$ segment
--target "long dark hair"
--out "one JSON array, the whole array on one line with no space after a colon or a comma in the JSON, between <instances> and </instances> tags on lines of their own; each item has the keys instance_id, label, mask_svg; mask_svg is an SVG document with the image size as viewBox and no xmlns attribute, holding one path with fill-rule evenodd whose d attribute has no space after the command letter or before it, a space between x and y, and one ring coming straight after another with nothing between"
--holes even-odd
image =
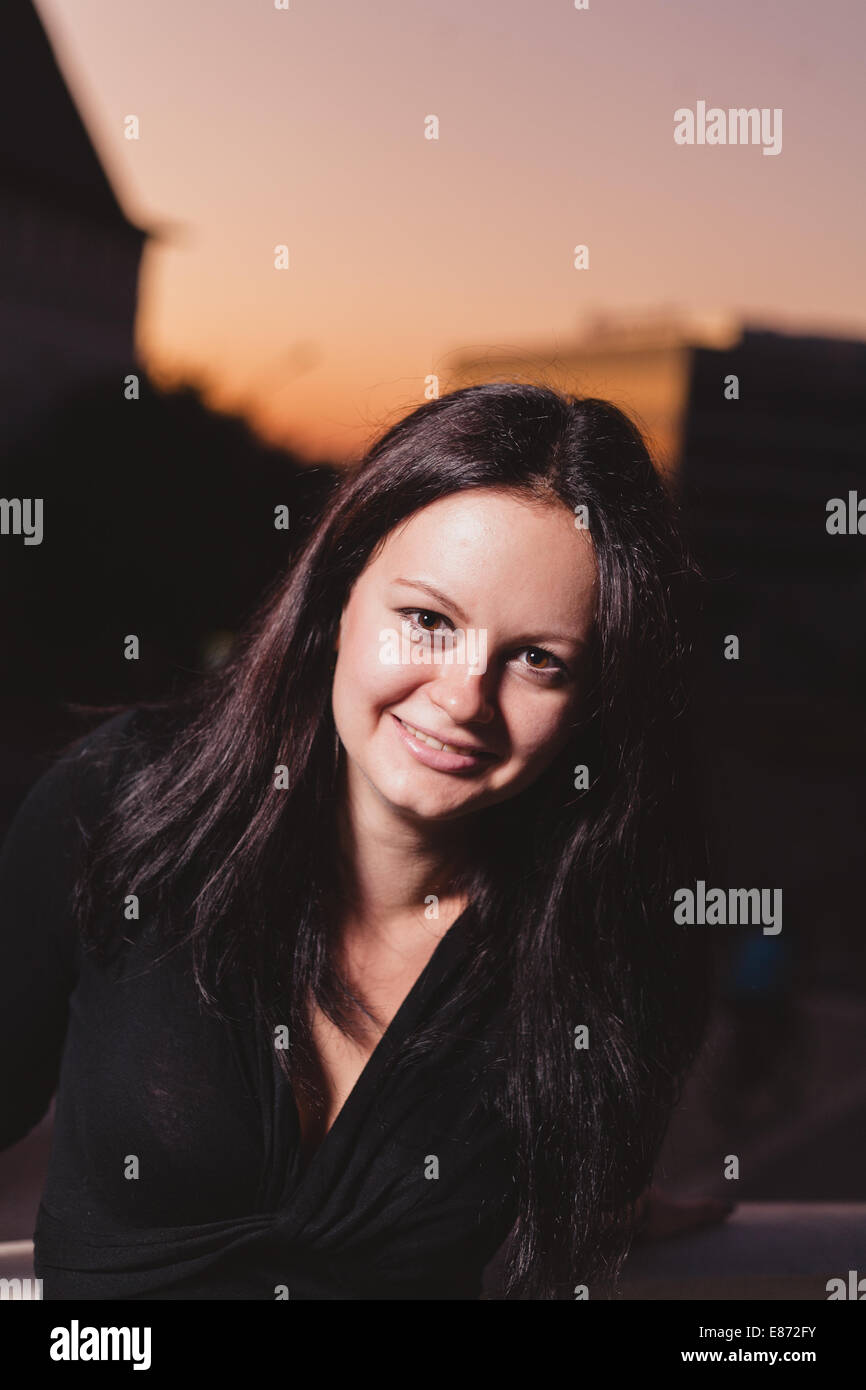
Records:
<instances>
[{"instance_id":1,"label":"long dark hair","mask_svg":"<svg viewBox=\"0 0 866 1390\"><path fill-rule=\"evenodd\" d=\"M566 1296L576 1282L613 1289L633 1234L634 1202L649 1182L676 1098L704 1033L708 996L708 959L699 932L673 923L673 892L703 872L705 850L691 774L688 710L692 599L699 574L677 527L677 504L658 475L638 428L612 404L522 383L494 383L461 389L421 406L386 432L342 481L289 572L273 585L225 662L169 708L180 719L175 732L126 773L89 848L76 889L73 909L84 939L96 950L106 939L99 910L135 891L145 905L170 902L171 931L191 948L197 986L208 1007L221 1012L220 982L229 976L249 980L257 1018L288 1024L294 1048L310 1056L309 999L351 1033L356 1002L333 966L329 945L339 906L335 891L338 744L330 704L332 655L341 613L351 587L382 540L405 518L445 495L478 488L506 489L586 509L600 577L590 688L583 714L568 749L524 792L481 813L478 856L463 881L478 924L471 964L436 1018L410 1039L400 1065L435 1045L439 1029L456 1025L494 980L507 1000L507 1075L500 1103L518 1152L519 1208L505 1270L505 1296L546 1299ZM589 788L575 791L574 768L589 767ZM587 1025L589 1047L575 1048L576 1026ZM275 789L276 766L288 768L288 788Z\"/></svg>"}]
</instances>

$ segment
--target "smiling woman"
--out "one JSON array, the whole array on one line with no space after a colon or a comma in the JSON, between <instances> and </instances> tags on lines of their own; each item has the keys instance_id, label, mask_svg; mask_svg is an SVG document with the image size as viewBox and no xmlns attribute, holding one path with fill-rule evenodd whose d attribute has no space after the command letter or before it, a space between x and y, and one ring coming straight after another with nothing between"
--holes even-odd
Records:
<instances>
[{"instance_id":1,"label":"smiling woman","mask_svg":"<svg viewBox=\"0 0 866 1390\"><path fill-rule=\"evenodd\" d=\"M556 498L551 503L513 491L479 488L446 496L422 509L393 531L357 580L341 618L332 704L336 727L347 754L348 790L358 808L364 804L365 788L395 810L433 822L477 812L519 792L551 764L568 741L580 704L579 656L588 646L595 613L597 579L593 548L586 531L576 530L572 511ZM452 658L425 665L381 663L377 636L383 625L413 612L484 636L485 669ZM420 776L411 759L437 771L462 774L453 778ZM444 611L406 608L433 595ZM395 733L413 758L396 756ZM436 743L455 749L451 754L435 750Z\"/></svg>"},{"instance_id":2,"label":"smiling woman","mask_svg":"<svg viewBox=\"0 0 866 1390\"><path fill-rule=\"evenodd\" d=\"M701 1038L708 997L703 935L673 920L672 893L704 870L684 730L687 643L682 613L694 572L674 526L674 511L636 428L612 405L507 382L465 389L424 405L387 432L343 482L291 571L270 592L229 659L183 700L135 709L101 724L45 776L17 817L0 866L9 985L12 1037L39 1061L30 1077L8 1066L13 1047L0 1047L8 1144L44 1113L63 1056L52 1159L35 1235L45 1298L478 1298L483 1268L509 1234L506 1296L565 1299L582 1283L596 1296L614 1286L678 1091ZM383 656L382 632L407 634L408 660ZM575 766L589 768L587 789L576 791Z\"/></svg>"}]
</instances>

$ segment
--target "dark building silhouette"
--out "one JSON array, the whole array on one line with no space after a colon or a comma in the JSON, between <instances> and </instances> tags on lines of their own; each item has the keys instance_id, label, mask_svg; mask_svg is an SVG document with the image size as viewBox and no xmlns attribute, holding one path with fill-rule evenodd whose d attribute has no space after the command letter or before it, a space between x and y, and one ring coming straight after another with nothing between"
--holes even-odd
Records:
<instances>
[{"instance_id":1,"label":"dark building silhouette","mask_svg":"<svg viewBox=\"0 0 866 1390\"><path fill-rule=\"evenodd\" d=\"M866 759L863 716L866 697L866 536L829 534L827 502L857 490L866 497L863 445L866 438L866 343L748 330L738 344L721 352L699 347L693 353L679 482L694 548L707 576L702 700L705 748L712 750L714 795L723 863L732 883L773 882L787 889L786 933L802 947L797 956L816 978L829 971L837 983L863 984L861 870L866 811L862 790ZM722 648L728 634L739 638L739 659L725 660ZM725 399L725 381L737 377L738 399Z\"/></svg>"},{"instance_id":2,"label":"dark building silhouette","mask_svg":"<svg viewBox=\"0 0 866 1390\"><path fill-rule=\"evenodd\" d=\"M264 590L285 567L323 504L335 476L328 464L305 466L289 451L264 444L242 420L210 410L193 382L172 391L158 391L135 359L134 334L140 261L152 231L135 225L122 209L77 109L40 18L30 0L8 0L0 12L0 295L5 330L0 355L0 444L4 459L0 586L8 598L0 615L0 831L34 778L79 727L68 711L78 703L132 702L159 697L193 679L197 671L219 661ZM22 498L41 500L45 532L37 544L25 544L11 510ZM121 640L129 632L141 635L141 660L124 661ZM275 530L274 508L289 507L290 529ZM137 392L123 390L128 375L138 376Z\"/></svg>"},{"instance_id":3,"label":"dark building silhouette","mask_svg":"<svg viewBox=\"0 0 866 1390\"><path fill-rule=\"evenodd\" d=\"M4 509L0 548L0 583L12 599L0 614L0 681L7 733L0 738L0 826L39 767L33 756L71 731L59 711L70 702L132 701L160 696L218 658L265 588L287 563L331 486L331 468L305 466L287 450L265 445L241 420L210 410L193 382L171 392L156 390L133 353L139 270L144 245L155 234L130 222L117 199L57 62L50 40L30 0L9 0L0 13L0 236L0 286L5 330L0 357L0 443L4 456L3 498L41 500L45 532L38 544L26 545ZM128 630L142 633L141 661L119 660L118 637ZM290 530L274 530L274 509L289 507ZM123 390L130 373L139 378L136 392Z\"/></svg>"},{"instance_id":4,"label":"dark building silhouette","mask_svg":"<svg viewBox=\"0 0 866 1390\"><path fill-rule=\"evenodd\" d=\"M94 380L115 373L120 378L135 365L133 339L140 260L150 233L131 222L121 207L71 95L45 30L31 0L5 0L0 13L0 292L4 329L0 358L0 442L7 445L34 428L45 414Z\"/></svg>"}]
</instances>

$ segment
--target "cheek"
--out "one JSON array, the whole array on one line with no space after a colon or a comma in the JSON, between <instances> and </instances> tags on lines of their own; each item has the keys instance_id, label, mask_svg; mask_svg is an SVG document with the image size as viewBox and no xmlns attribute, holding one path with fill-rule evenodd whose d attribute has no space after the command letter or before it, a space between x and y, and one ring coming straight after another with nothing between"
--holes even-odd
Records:
<instances>
[{"instance_id":1,"label":"cheek","mask_svg":"<svg viewBox=\"0 0 866 1390\"><path fill-rule=\"evenodd\" d=\"M418 678L411 667L382 661L383 644L379 641L379 629L348 628L341 638L333 686L333 704L335 721L339 732L350 731L356 735L371 734L380 720L383 708L397 703L417 684Z\"/></svg>"},{"instance_id":2,"label":"cheek","mask_svg":"<svg viewBox=\"0 0 866 1390\"><path fill-rule=\"evenodd\" d=\"M552 761L569 741L572 703L555 701L550 692L529 692L525 695L521 692L512 700L506 714L513 755L526 765L539 769Z\"/></svg>"}]
</instances>

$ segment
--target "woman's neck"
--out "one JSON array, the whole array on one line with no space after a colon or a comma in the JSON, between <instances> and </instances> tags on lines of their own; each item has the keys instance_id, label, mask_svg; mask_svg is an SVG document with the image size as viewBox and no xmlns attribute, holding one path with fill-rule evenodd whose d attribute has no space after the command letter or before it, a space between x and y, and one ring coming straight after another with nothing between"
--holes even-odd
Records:
<instances>
[{"instance_id":1,"label":"woman's neck","mask_svg":"<svg viewBox=\"0 0 866 1390\"><path fill-rule=\"evenodd\" d=\"M341 772L337 822L339 867L346 921L354 935L369 931L410 937L419 928L430 934L431 924L439 924L437 935L448 928L467 902L458 882L470 859L470 840L465 823L444 823L433 827L403 815L383 801L366 780L346 769L345 760Z\"/></svg>"}]
</instances>

